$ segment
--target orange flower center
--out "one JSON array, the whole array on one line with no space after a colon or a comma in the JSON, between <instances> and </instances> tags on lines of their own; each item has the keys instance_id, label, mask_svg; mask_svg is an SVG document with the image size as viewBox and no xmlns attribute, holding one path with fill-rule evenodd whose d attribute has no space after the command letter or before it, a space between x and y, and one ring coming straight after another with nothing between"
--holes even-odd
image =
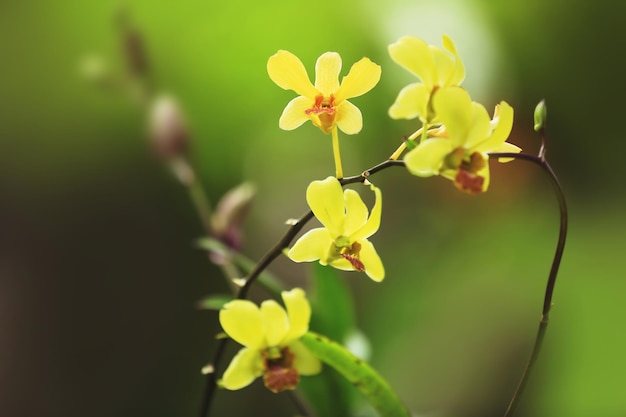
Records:
<instances>
[{"instance_id":1,"label":"orange flower center","mask_svg":"<svg viewBox=\"0 0 626 417\"><path fill-rule=\"evenodd\" d=\"M320 128L326 133L330 133L334 125L334 123L336 112L334 95L331 94L330 97L326 97L319 93L315 98L315 102L311 108L305 110L305 114L311 119L314 124Z\"/></svg>"},{"instance_id":2,"label":"orange flower center","mask_svg":"<svg viewBox=\"0 0 626 417\"><path fill-rule=\"evenodd\" d=\"M339 255L345 259L349 261L356 271L361 272L365 270L364 264L360 260L360 254L361 246L358 242L354 242L351 246L347 246L339 249Z\"/></svg>"},{"instance_id":3,"label":"orange flower center","mask_svg":"<svg viewBox=\"0 0 626 417\"><path fill-rule=\"evenodd\" d=\"M297 370L293 366L295 355L287 347L281 348L275 358L267 350L263 354L263 360L265 371L263 378L265 386L273 392L276 393L286 390L291 390L295 389L299 381L299 375Z\"/></svg>"},{"instance_id":4,"label":"orange flower center","mask_svg":"<svg viewBox=\"0 0 626 417\"><path fill-rule=\"evenodd\" d=\"M454 183L457 188L462 191L471 194L480 194L483 190L484 178L476 173L485 167L486 162L481 154L477 152L474 152L468 156L463 148L457 148L453 153L448 156L446 163L454 165L451 168L457 169L457 173L454 180Z\"/></svg>"}]
</instances>

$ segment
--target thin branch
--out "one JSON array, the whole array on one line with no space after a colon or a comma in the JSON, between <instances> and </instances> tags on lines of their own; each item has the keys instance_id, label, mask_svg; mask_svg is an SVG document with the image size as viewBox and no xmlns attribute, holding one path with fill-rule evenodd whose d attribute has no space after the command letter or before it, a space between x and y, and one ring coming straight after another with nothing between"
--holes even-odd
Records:
<instances>
[{"instance_id":1,"label":"thin branch","mask_svg":"<svg viewBox=\"0 0 626 417\"><path fill-rule=\"evenodd\" d=\"M237 299L246 299L249 290L260 274L290 245L292 241L305 225L309 221L314 217L313 212L309 211L299 219L292 224L285 234L261 259L245 279L244 283L239 290L236 296ZM207 374L205 389L200 412L200 417L204 417L209 415L211 403L217 387L217 379L216 374L218 366L222 359L227 344L230 339L221 339L218 343L212 359L211 366L212 372ZM404 166L404 161L387 160L355 176L345 177L339 181L343 185L353 183L364 182L369 176L387 168L394 166Z\"/></svg>"},{"instance_id":2,"label":"thin branch","mask_svg":"<svg viewBox=\"0 0 626 417\"><path fill-rule=\"evenodd\" d=\"M560 224L558 240L553 259L546 286L541 319L533 347L527 363L517 387L510 401L506 411L503 417L510 417L514 412L518 404L529 378L531 370L536 362L545 336L549 320L549 316L552 305L552 299L558 273L564 250L566 240L568 225L568 214L566 202L562 187L555 173L545 158L545 145L542 139L542 145L538 156L526 154L508 153L499 153L489 154L493 158L512 158L525 160L538 165L546 172L551 180L559 204L560 218Z\"/></svg>"}]
</instances>

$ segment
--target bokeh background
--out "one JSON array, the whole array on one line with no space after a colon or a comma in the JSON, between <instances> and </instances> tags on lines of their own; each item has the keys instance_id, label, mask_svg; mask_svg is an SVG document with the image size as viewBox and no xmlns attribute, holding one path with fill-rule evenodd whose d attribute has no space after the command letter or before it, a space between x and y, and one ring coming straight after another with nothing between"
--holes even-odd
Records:
<instances>
[{"instance_id":1,"label":"bokeh background","mask_svg":"<svg viewBox=\"0 0 626 417\"><path fill-rule=\"evenodd\" d=\"M467 66L466 89L489 108L504 99L517 110L512 141L533 153L539 145L532 131L532 109L544 97L549 111L549 158L560 177L570 205L570 231L544 349L519 409L518 416L617 416L626 414L625 245L623 135L626 4L609 0L418 1L322 0L313 3L291 0L208 2L191 1L65 2L4 0L0 5L0 410L1 416L196 416L204 383L199 369L210 359L218 326L216 312L196 310L195 303L207 294L227 291L219 272L192 243L203 231L185 191L162 162L148 151L145 114L128 91L100 88L85 76L85 59L121 76L128 73L116 17L123 8L147 45L152 86L179 99L193 134L192 157L212 202L245 179L253 182L259 191L246 226L245 254L258 259L285 231L284 221L305 212L304 189L309 182L333 173L330 140L309 124L293 132L279 131L276 121L292 93L277 88L266 75L266 59L280 48L298 54L312 75L315 59L328 49L341 53L345 74L351 64L366 55L383 67L382 81L371 93L352 101L364 112L364 130L356 137L341 137L345 172L354 175L386 158L416 123L390 120L385 114L400 88L414 79L390 60L385 47L401 36L412 33L440 46L441 33L452 36ZM375 176L384 194L383 227L373 239L387 268L386 281L379 285L356 273L344 275L354 294L359 326L370 339L373 363L415 413L432 416L501 416L528 355L539 319L545 283L558 231L558 210L548 181L537 169L521 161L493 168L492 188L485 196L462 196L444 179L421 180L394 168ZM295 409L284 395L273 396L258 383L240 393L218 392L215 416L291 416ZM278 260L271 270L301 285L307 285L307 267Z\"/></svg>"}]
</instances>

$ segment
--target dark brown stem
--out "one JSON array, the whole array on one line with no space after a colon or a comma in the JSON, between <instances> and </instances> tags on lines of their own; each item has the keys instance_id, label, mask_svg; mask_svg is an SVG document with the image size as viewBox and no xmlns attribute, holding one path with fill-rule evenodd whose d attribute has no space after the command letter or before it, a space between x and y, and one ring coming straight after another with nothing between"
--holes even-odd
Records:
<instances>
[{"instance_id":1,"label":"dark brown stem","mask_svg":"<svg viewBox=\"0 0 626 417\"><path fill-rule=\"evenodd\" d=\"M301 230L314 216L312 211L309 211L294 223L290 227L285 234L260 260L246 278L244 283L236 294L236 299L246 299L249 290L258 277L290 244L295 237ZM211 362L212 372L207 374L205 389L200 412L200 417L204 417L209 415L211 403L217 387L217 368L222 359L227 344L229 339L220 339L218 343ZM393 160L387 160L355 176L345 177L339 181L343 185L353 183L364 182L369 176L387 168L394 166L404 166L404 162Z\"/></svg>"},{"instance_id":2,"label":"dark brown stem","mask_svg":"<svg viewBox=\"0 0 626 417\"><path fill-rule=\"evenodd\" d=\"M568 226L568 215L566 201L562 187L556 175L545 158L545 146L542 139L542 145L538 156L525 154L509 153L499 153L489 154L493 158L500 158L505 157L525 160L539 165L549 176L559 203L560 219L560 224L558 240L547 282L544 299L541 318L534 345L520 380L505 412L504 417L509 417L514 413L529 378L532 369L537 360L545 335L549 320L549 316L552 305L552 299L558 273L565 245Z\"/></svg>"}]
</instances>

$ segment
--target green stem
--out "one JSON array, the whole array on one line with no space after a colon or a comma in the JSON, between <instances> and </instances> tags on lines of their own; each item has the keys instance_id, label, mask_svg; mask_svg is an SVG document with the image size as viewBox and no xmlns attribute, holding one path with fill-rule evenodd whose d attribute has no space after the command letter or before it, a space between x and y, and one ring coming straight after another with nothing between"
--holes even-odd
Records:
<instances>
[{"instance_id":1,"label":"green stem","mask_svg":"<svg viewBox=\"0 0 626 417\"><path fill-rule=\"evenodd\" d=\"M206 234L210 235L212 230L211 217L212 212L210 203L208 198L201 183L194 174L194 179L189 183L187 187L190 197L198 215L204 227Z\"/></svg>"},{"instance_id":2,"label":"green stem","mask_svg":"<svg viewBox=\"0 0 626 417\"><path fill-rule=\"evenodd\" d=\"M333 152L335 164L336 176L337 179L343 179L343 172L340 151L338 133L338 129L336 125L332 130L332 138Z\"/></svg>"}]
</instances>

